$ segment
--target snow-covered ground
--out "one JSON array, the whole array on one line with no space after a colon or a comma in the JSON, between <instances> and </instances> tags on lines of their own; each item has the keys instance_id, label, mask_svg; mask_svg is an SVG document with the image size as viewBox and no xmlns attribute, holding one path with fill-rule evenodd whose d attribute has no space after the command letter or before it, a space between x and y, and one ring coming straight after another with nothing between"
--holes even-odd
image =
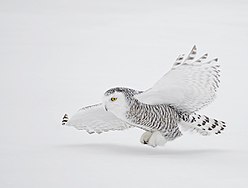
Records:
<instances>
[{"instance_id":1,"label":"snow-covered ground","mask_svg":"<svg viewBox=\"0 0 248 188\"><path fill-rule=\"evenodd\" d=\"M244 188L248 187L248 127L247 123L248 65L247 59L248 47L248 2L244 0L230 1L161 1L154 1L76 0L66 1L52 0L21 1L3 0L0 3L0 82L1 86L0 101L1 126L0 131L0 188L6 188L83 187L194 187L231 187ZM64 112L71 114L83 106L100 102L103 92L109 88L116 86L124 86L143 90L148 88L164 74L171 66L178 54L188 52L194 44L197 44L199 55L209 51L210 57L218 57L222 66L221 86L216 101L200 112L211 117L227 121L228 128L222 136L204 137L193 134L188 134L160 148L152 148L139 144L139 138L143 131L134 128L120 132L112 132L100 135L90 135L72 128L60 126Z\"/></svg>"}]
</instances>

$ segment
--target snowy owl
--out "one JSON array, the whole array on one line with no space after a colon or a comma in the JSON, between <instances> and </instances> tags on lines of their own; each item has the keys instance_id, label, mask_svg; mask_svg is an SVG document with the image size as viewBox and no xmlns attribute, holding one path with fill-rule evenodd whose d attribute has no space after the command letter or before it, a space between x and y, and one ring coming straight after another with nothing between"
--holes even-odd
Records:
<instances>
[{"instance_id":1,"label":"snowy owl","mask_svg":"<svg viewBox=\"0 0 248 188\"><path fill-rule=\"evenodd\" d=\"M149 89L145 91L140 91L128 88L118 87L110 89L105 92L101 103L85 107L81 109L69 119L67 114L64 115L62 122L63 125L72 126L80 130L85 130L89 133L101 133L109 131L120 130L136 127L145 130L140 139L141 143L154 147L164 145L167 141L171 141L181 136L183 131L192 130L202 135L219 134L226 128L225 122L210 118L204 115L197 114L196 112L214 100L219 85L220 69L217 58L209 61L206 60L208 55L205 54L195 61L196 49L195 45L188 56L184 57L184 54L178 56L170 71L165 74L162 78Z\"/></svg>"}]
</instances>

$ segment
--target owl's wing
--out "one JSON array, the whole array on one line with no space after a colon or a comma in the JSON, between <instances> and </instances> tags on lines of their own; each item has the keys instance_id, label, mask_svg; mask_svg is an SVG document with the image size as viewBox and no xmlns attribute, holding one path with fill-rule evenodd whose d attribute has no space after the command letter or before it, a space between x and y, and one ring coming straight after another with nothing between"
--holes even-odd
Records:
<instances>
[{"instance_id":1,"label":"owl's wing","mask_svg":"<svg viewBox=\"0 0 248 188\"><path fill-rule=\"evenodd\" d=\"M144 103L149 104L170 104L184 111L191 112L197 111L203 107L211 102L215 97L217 89L219 86L220 67L217 62L217 58L206 62L207 54L203 55L200 59L194 60L196 53L196 47L194 46L190 53L185 59L183 54L178 57L171 70L164 75L153 87L142 93L135 96L138 100Z\"/></svg>"},{"instance_id":2,"label":"owl's wing","mask_svg":"<svg viewBox=\"0 0 248 188\"><path fill-rule=\"evenodd\" d=\"M123 130L128 128L132 126L128 124L119 119L110 112L105 111L101 103L94 105L85 107L81 109L77 112L69 119L67 114L65 114L62 121L62 125L71 126L72 126L80 130L84 130L91 134L92 133L98 133L98 134L112 130Z\"/></svg>"}]
</instances>

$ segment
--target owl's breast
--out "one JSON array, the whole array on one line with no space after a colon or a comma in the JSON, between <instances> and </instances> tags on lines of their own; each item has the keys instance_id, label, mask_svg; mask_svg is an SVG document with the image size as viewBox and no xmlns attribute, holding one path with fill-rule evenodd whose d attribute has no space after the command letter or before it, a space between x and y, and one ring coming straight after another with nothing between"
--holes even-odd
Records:
<instances>
[{"instance_id":1,"label":"owl's breast","mask_svg":"<svg viewBox=\"0 0 248 188\"><path fill-rule=\"evenodd\" d=\"M175 126L176 126L179 120L179 117L176 111L168 105L151 105L139 103L134 103L130 108L130 109L126 114L126 120L128 123L146 130L156 130L165 132Z\"/></svg>"}]
</instances>

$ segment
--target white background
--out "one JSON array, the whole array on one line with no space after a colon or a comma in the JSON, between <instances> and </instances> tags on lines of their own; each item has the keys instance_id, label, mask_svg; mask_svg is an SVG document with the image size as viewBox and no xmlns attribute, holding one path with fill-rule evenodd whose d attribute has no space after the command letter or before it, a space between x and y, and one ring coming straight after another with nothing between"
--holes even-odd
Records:
<instances>
[{"instance_id":1,"label":"white background","mask_svg":"<svg viewBox=\"0 0 248 188\"><path fill-rule=\"evenodd\" d=\"M248 2L244 0L232 1L162 1L134 0L130 1L70 0L45 0L27 1L0 0L0 112L1 116L0 137L0 188L20 188L66 187L79 188L90 187L219 187L231 187L244 188L248 187L247 159L248 155L247 95L248 88L247 63L248 23ZM199 113L228 122L227 128L223 135L207 137L194 134L187 134L173 142L168 143L163 147L154 149L140 144L139 139L142 131L137 129L93 135L68 127L61 126L61 119L64 113L72 114L83 106L100 102L104 91L112 87L123 86L143 90L148 88L169 70L178 54L188 52L195 43L198 48L198 55L208 52L212 58L218 57L222 67L221 85L216 101Z\"/></svg>"}]
</instances>

